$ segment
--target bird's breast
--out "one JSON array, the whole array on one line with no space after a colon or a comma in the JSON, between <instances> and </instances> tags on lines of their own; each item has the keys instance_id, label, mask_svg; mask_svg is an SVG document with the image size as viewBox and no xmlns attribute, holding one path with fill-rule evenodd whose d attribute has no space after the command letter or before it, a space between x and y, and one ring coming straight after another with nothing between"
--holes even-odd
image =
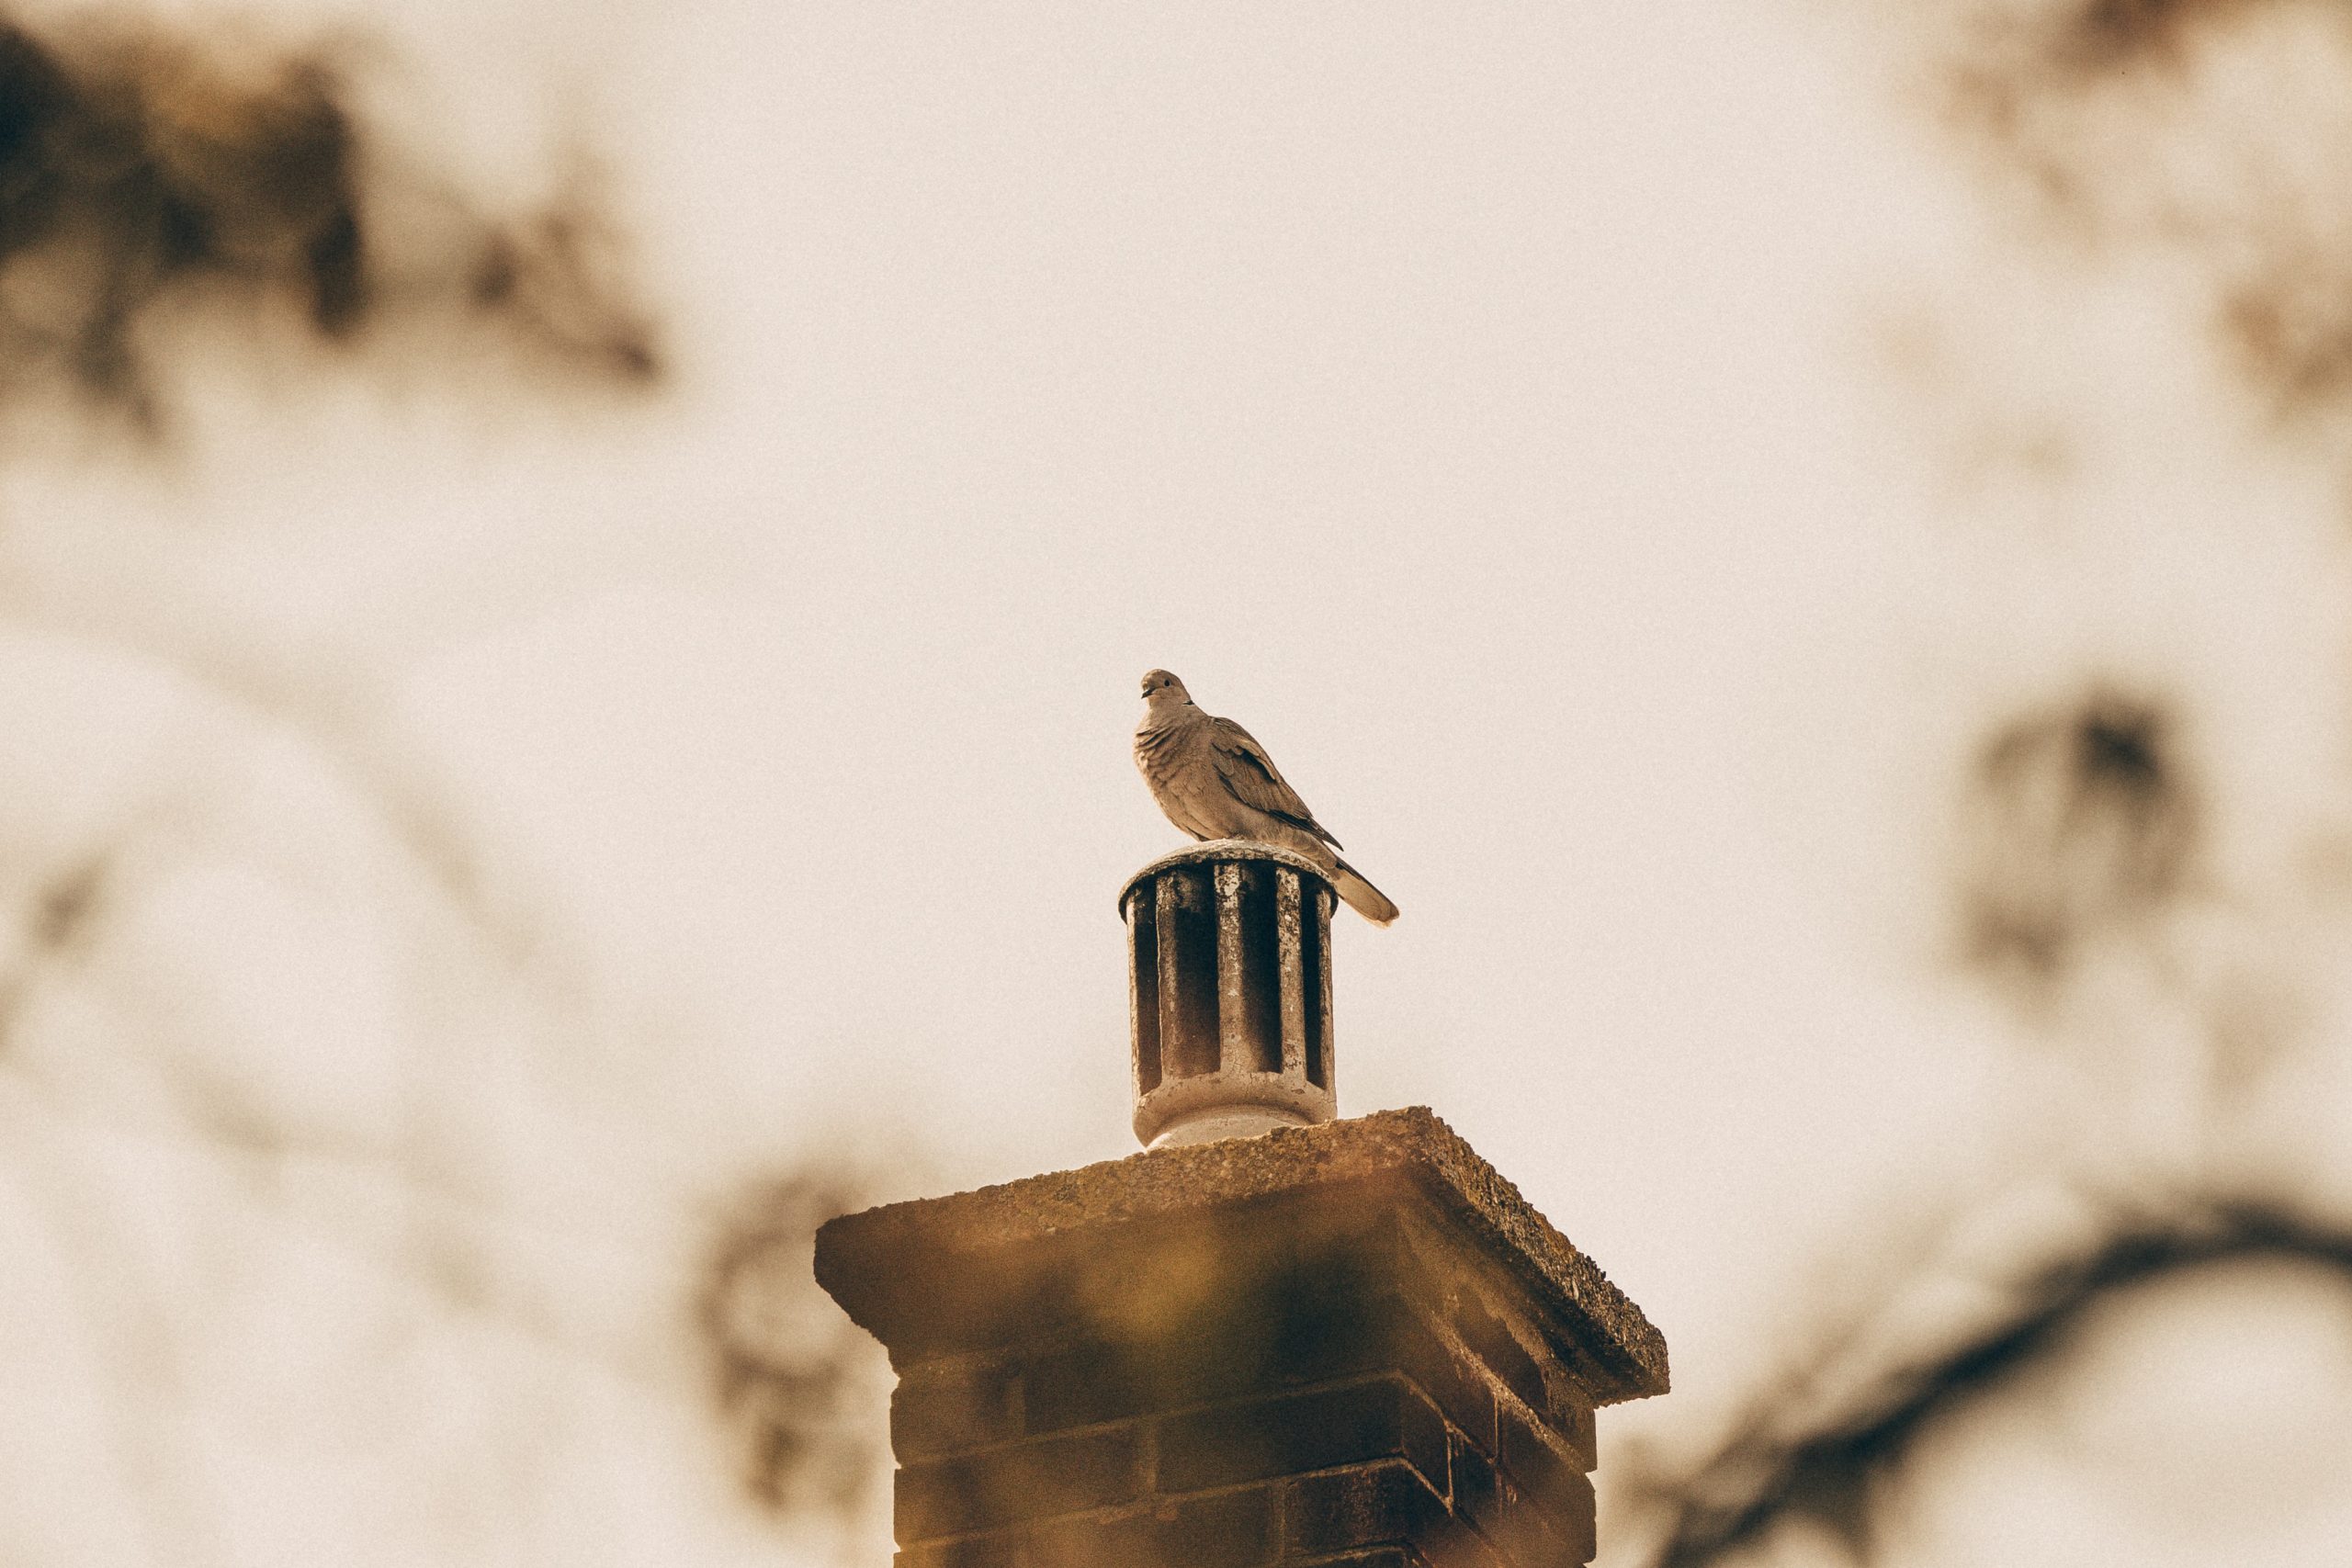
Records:
<instances>
[{"instance_id":1,"label":"bird's breast","mask_svg":"<svg viewBox=\"0 0 2352 1568\"><path fill-rule=\"evenodd\" d=\"M1134 736L1134 754L1139 770L1156 791L1163 789L1180 764L1185 749L1183 733L1176 728L1146 725L1138 728Z\"/></svg>"}]
</instances>

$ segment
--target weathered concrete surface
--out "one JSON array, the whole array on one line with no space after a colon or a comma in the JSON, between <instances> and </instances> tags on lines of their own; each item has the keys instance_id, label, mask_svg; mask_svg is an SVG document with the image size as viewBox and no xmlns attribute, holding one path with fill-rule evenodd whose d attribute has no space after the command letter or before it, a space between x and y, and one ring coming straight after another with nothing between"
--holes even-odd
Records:
<instances>
[{"instance_id":1,"label":"weathered concrete surface","mask_svg":"<svg viewBox=\"0 0 2352 1568\"><path fill-rule=\"evenodd\" d=\"M1175 1147L946 1197L886 1206L831 1221L818 1233L816 1276L851 1316L887 1345L899 1364L1003 1342L1010 1332L1051 1332L1058 1316L1100 1334L1106 1317L1135 1316L1137 1336L1161 1333L1185 1314L1187 1292L1223 1292L1241 1254L1259 1248L1297 1257L1308 1237L1426 1213L1436 1234L1482 1276L1506 1280L1539 1330L1566 1354L1593 1404L1664 1393L1669 1384L1666 1343L1638 1307L1430 1111L1415 1108L1241 1139Z\"/></svg>"}]
</instances>

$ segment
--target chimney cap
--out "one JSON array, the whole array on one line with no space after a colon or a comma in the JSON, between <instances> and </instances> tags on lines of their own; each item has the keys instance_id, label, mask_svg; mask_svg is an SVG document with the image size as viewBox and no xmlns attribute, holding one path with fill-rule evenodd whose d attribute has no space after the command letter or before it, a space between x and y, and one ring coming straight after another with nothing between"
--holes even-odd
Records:
<instances>
[{"instance_id":1,"label":"chimney cap","mask_svg":"<svg viewBox=\"0 0 2352 1568\"><path fill-rule=\"evenodd\" d=\"M1640 1309L1501 1176L1428 1109L1415 1107L1236 1141L1182 1145L936 1199L891 1204L828 1221L817 1233L817 1279L854 1320L884 1341L900 1364L989 1344L1016 1321L1040 1332L1085 1305L1068 1271L1070 1260L1099 1250L1108 1277L1124 1292L1134 1280L1119 1263L1123 1246L1180 1245L1189 1224L1230 1215L1258 1237L1274 1242L1293 1225L1329 1225L1344 1215L1374 1224L1409 1194L1450 1217L1450 1225L1524 1292L1551 1333L1580 1349L1589 1394L1598 1405L1664 1393L1669 1384L1666 1343Z\"/></svg>"}]
</instances>

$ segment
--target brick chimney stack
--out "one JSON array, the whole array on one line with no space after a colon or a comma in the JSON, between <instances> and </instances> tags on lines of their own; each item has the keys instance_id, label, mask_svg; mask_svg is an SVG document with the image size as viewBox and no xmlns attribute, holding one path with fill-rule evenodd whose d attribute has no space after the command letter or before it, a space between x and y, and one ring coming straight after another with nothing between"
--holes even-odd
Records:
<instances>
[{"instance_id":1,"label":"brick chimney stack","mask_svg":"<svg viewBox=\"0 0 2352 1568\"><path fill-rule=\"evenodd\" d=\"M1130 881L1120 900L1131 935L1137 1135L1151 1146L1128 1159L834 1219L819 1233L816 1269L821 1285L888 1348L899 1378L891 1410L900 1568L1567 1568L1593 1555L1594 1409L1667 1390L1665 1343L1633 1303L1439 1119L1420 1109L1333 1121L1329 931L1333 895L1308 862L1268 847L1221 841L1165 857Z\"/></svg>"}]
</instances>

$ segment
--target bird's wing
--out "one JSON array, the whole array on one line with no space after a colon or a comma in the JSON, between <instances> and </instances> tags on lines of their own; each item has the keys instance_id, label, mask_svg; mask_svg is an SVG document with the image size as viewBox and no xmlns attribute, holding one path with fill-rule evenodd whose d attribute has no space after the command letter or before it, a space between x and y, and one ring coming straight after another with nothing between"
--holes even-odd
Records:
<instances>
[{"instance_id":1,"label":"bird's wing","mask_svg":"<svg viewBox=\"0 0 2352 1568\"><path fill-rule=\"evenodd\" d=\"M1242 727L1228 718L1212 718L1212 738L1217 773L1226 788L1245 805L1293 825L1340 849L1339 841L1317 823L1306 805L1285 781L1261 746Z\"/></svg>"}]
</instances>

